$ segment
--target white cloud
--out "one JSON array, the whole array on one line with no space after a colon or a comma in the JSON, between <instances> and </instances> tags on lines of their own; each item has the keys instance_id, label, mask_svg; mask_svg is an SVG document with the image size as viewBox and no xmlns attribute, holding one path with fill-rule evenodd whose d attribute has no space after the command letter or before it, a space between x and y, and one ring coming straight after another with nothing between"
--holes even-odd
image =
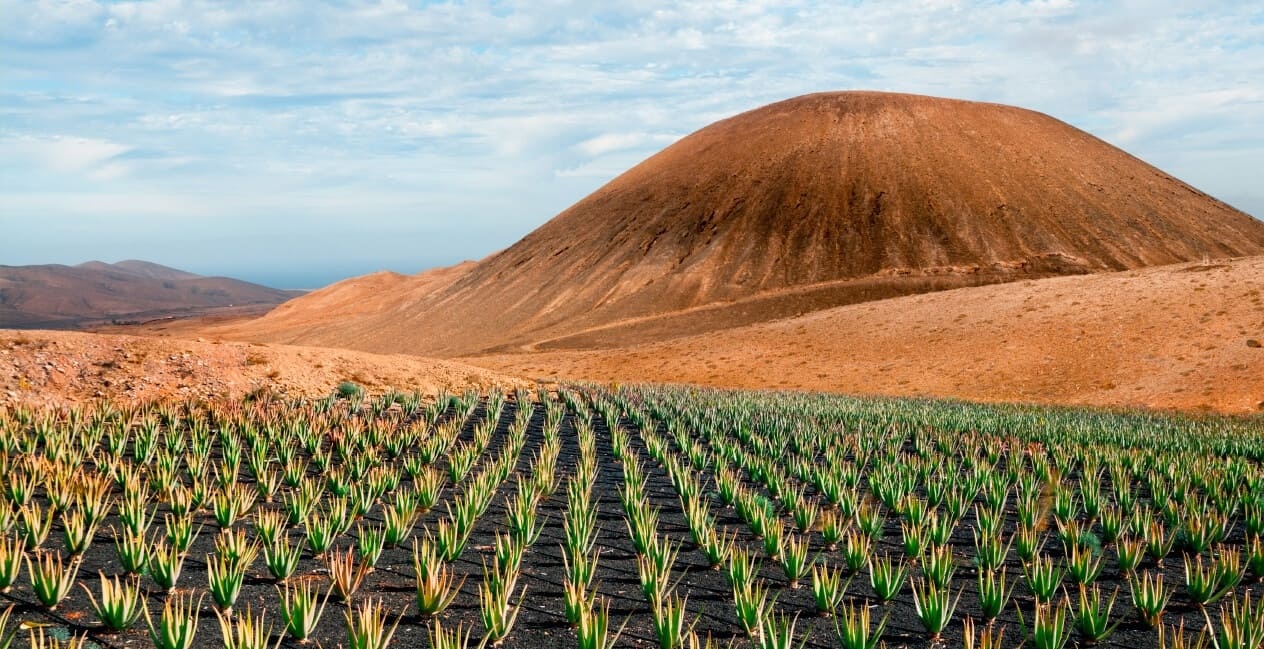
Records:
<instances>
[{"instance_id":1,"label":"white cloud","mask_svg":"<svg viewBox=\"0 0 1264 649\"><path fill-rule=\"evenodd\" d=\"M575 149L586 156L595 157L617 151L650 146L661 147L680 139L678 135L664 134L654 134L642 132L627 132L625 133L605 133L585 140L575 145Z\"/></svg>"},{"instance_id":2,"label":"white cloud","mask_svg":"<svg viewBox=\"0 0 1264 649\"><path fill-rule=\"evenodd\" d=\"M711 121L785 97L825 90L863 88L932 94L1015 104L1046 112L1118 144L1214 195L1255 197L1258 179L1241 169L1264 169L1264 86L1264 19L1250 3L1013 1L713 2L578 3L570 2L449 3L277 1L237 3L191 0L124 2L0 0L0 212L21 204L51 215L125 214L131 202L142 212L274 214L267 219L343 209L365 223L396 218L485 224L479 248L451 249L452 258L475 257L506 244L622 170Z\"/></svg>"},{"instance_id":3,"label":"white cloud","mask_svg":"<svg viewBox=\"0 0 1264 649\"><path fill-rule=\"evenodd\" d=\"M40 137L30 136L17 136L0 139L0 145L17 164L32 163L56 172L79 172L99 170L109 160L129 151L130 147L119 143L101 139L67 136Z\"/></svg>"}]
</instances>

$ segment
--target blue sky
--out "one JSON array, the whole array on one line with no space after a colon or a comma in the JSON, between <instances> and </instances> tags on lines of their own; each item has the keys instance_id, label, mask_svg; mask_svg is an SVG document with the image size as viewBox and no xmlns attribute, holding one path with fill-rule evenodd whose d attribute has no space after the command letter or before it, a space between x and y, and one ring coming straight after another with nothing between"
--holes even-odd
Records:
<instances>
[{"instance_id":1,"label":"blue sky","mask_svg":"<svg viewBox=\"0 0 1264 649\"><path fill-rule=\"evenodd\" d=\"M1047 112L1096 135L1259 217L1264 211L1264 4L1256 2L896 1L864 2L440 2L186 1L0 0L0 265L142 258L205 273L228 274L286 287L311 287L380 268L411 272L488 254L507 245L646 156L714 120L776 100L822 90L879 89L1009 103Z\"/></svg>"}]
</instances>

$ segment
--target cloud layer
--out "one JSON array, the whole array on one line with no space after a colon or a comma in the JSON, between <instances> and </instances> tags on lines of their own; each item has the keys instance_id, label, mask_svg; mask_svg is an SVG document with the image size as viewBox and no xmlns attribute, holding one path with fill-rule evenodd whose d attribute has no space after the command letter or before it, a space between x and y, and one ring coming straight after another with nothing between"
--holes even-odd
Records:
<instances>
[{"instance_id":1,"label":"cloud layer","mask_svg":"<svg viewBox=\"0 0 1264 649\"><path fill-rule=\"evenodd\" d=\"M486 254L511 242L602 183L675 139L724 116L798 94L833 89L881 89L1002 102L1040 110L1079 126L1258 216L1264 216L1259 171L1264 163L1264 9L1249 2L922 1L918 2L683 2L581 3L556 0L492 3L274 1L238 3L187 1L0 0L0 216L9 235L0 245L0 263L72 262L91 257L144 257L197 270L280 278L282 268L312 283L383 266L408 271Z\"/></svg>"}]
</instances>

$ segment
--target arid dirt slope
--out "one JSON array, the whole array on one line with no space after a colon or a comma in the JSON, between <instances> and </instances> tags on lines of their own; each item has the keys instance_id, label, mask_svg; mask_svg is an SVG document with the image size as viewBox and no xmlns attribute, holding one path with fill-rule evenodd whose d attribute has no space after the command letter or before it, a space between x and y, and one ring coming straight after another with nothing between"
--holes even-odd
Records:
<instances>
[{"instance_id":1,"label":"arid dirt slope","mask_svg":"<svg viewBox=\"0 0 1264 649\"><path fill-rule=\"evenodd\" d=\"M725 387L784 388L893 395L934 395L986 401L1017 401L1249 413L1264 411L1264 257L1176 265L1142 270L1039 280L918 295L830 309L792 319L622 349L487 356L464 360L502 371L540 378L562 377L607 382L683 382Z\"/></svg>"},{"instance_id":2,"label":"arid dirt slope","mask_svg":"<svg viewBox=\"0 0 1264 649\"><path fill-rule=\"evenodd\" d=\"M130 260L113 264L94 261L74 266L56 265L0 266L0 328L78 328L118 320L146 320L174 316L201 315L229 307L239 309L247 305L270 307L302 293L280 290L229 278L202 276L148 262Z\"/></svg>"},{"instance_id":3,"label":"arid dirt slope","mask_svg":"<svg viewBox=\"0 0 1264 649\"><path fill-rule=\"evenodd\" d=\"M444 388L454 392L468 386L519 386L525 382L495 372L455 362L431 360L409 356L388 356L347 350L71 332L0 330L0 405L19 403L42 406L82 402L104 397L142 401L168 397L185 398L236 397L260 388L284 395L314 397L327 395L342 381L351 380L377 393L389 388L429 392Z\"/></svg>"},{"instance_id":4,"label":"arid dirt slope","mask_svg":"<svg viewBox=\"0 0 1264 649\"><path fill-rule=\"evenodd\" d=\"M1013 280L1135 268L1211 258L1264 254L1264 225L1087 133L1040 113L1007 106L887 93L843 92L798 97L720 121L683 139L615 179L506 250L479 262L412 278L378 277L356 280L294 301L253 323L218 332L246 339L444 356L524 349L578 349L620 346L756 323L874 299Z\"/></svg>"},{"instance_id":5,"label":"arid dirt slope","mask_svg":"<svg viewBox=\"0 0 1264 649\"><path fill-rule=\"evenodd\" d=\"M405 324L423 316L432 297L471 269L475 262L465 262L451 267L434 269L412 276L381 272L346 280L278 306L270 315L256 320L234 321L226 325L214 325L205 330L209 334L244 340L259 340L377 351L394 350L387 353L422 353L407 350L405 346L384 341L386 337L416 340L422 331L409 331ZM176 324L177 331L188 331L184 326Z\"/></svg>"}]
</instances>

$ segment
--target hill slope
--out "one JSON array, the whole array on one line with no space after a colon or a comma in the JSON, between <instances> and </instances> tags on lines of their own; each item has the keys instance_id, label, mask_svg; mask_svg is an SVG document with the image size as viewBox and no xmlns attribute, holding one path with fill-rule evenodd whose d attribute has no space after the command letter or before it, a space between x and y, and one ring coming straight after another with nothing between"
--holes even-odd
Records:
<instances>
[{"instance_id":1,"label":"hill slope","mask_svg":"<svg viewBox=\"0 0 1264 649\"><path fill-rule=\"evenodd\" d=\"M105 271L122 271L152 279L167 280L198 279L199 275L185 271L141 260L125 260L111 264L99 261L86 262L75 266L77 268Z\"/></svg>"},{"instance_id":2,"label":"hill slope","mask_svg":"<svg viewBox=\"0 0 1264 649\"><path fill-rule=\"evenodd\" d=\"M428 274L360 298L408 308L329 310L329 292L318 292L235 332L246 338L447 356L511 349L606 347L745 325L866 300L1019 279L1126 269L1203 259L1264 253L1264 224L1198 191L1097 138L1040 113L1007 106L887 93L843 92L798 97L720 121L685 138L623 174L510 247L436 284Z\"/></svg>"},{"instance_id":3,"label":"hill slope","mask_svg":"<svg viewBox=\"0 0 1264 649\"><path fill-rule=\"evenodd\" d=\"M489 368L534 377L629 382L681 382L723 387L786 388L871 394L944 396L975 400L1212 410L1234 414L1264 411L1264 256L1248 258L962 289L840 307L790 319L656 343L616 349L488 356L463 360Z\"/></svg>"},{"instance_id":4,"label":"hill slope","mask_svg":"<svg viewBox=\"0 0 1264 649\"><path fill-rule=\"evenodd\" d=\"M387 356L345 350L193 340L166 339L143 336L96 334L77 332L0 330L0 408L21 403L39 408L109 398L124 402L169 399L237 398L259 389L291 397L319 397L329 395L341 381L351 380L377 395L391 388L432 393L439 390L460 391L470 387L529 387L526 381L460 363L407 356Z\"/></svg>"},{"instance_id":5,"label":"hill slope","mask_svg":"<svg viewBox=\"0 0 1264 649\"><path fill-rule=\"evenodd\" d=\"M248 305L276 305L301 293L279 290L229 278L205 277L155 264L133 260L113 264L90 262L76 266L52 265L0 266L0 328L73 328L117 320L140 320L203 312L209 309Z\"/></svg>"}]
</instances>

